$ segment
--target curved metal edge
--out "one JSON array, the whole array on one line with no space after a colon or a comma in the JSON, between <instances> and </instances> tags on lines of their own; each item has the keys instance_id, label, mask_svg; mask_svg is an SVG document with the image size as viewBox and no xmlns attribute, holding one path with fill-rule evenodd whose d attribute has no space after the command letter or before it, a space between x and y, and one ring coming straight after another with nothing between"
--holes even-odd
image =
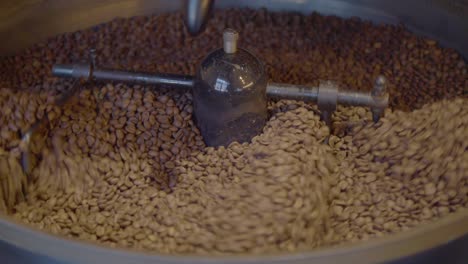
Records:
<instances>
[{"instance_id":1,"label":"curved metal edge","mask_svg":"<svg viewBox=\"0 0 468 264\"><path fill-rule=\"evenodd\" d=\"M459 4L467 6L460 10L460 14L453 14L449 8L440 3L446 0L348 0L258 0L216 0L214 7L219 8L244 7L255 8L267 8L273 11L297 11L303 13L308 13L316 11L326 15L334 15L346 18L356 16L378 23L398 24L402 23L415 33L436 39L443 45L458 50L464 57L468 58L468 22L466 18L468 8L467 0L458 0ZM112 20L116 17L127 17L180 10L183 5L182 0L175 1L153 0L116 0L97 3L93 0L69 1L50 0L51 4L43 5L41 0L28 6L11 10L9 15L0 19L0 36L3 40L0 50L0 54L8 55L57 34L74 31ZM6 9L11 8L7 4Z\"/></svg>"},{"instance_id":2,"label":"curved metal edge","mask_svg":"<svg viewBox=\"0 0 468 264\"><path fill-rule=\"evenodd\" d=\"M275 255L251 255L211 257L188 255L153 255L147 252L117 249L108 247L93 243L51 235L32 227L17 223L9 216L0 215L0 239L19 248L38 254L73 263L111 263L115 264L132 263L221 263L233 264L238 263L282 263L286 262L295 264L312 263L318 264L347 263L378 263L410 256L419 252L444 245L456 239L468 235L468 210L464 210L431 223L407 231L368 241L328 248L320 248L310 252Z\"/></svg>"},{"instance_id":3,"label":"curved metal edge","mask_svg":"<svg viewBox=\"0 0 468 264\"><path fill-rule=\"evenodd\" d=\"M91 27L103 23L109 22L116 18L126 18L139 15L147 15L180 10L182 6L181 0L168 1L164 0L106 0L102 1L88 0L73 1L51 0L29 1L23 0L19 2L20 8L9 10L7 9L14 5L0 1L0 14L3 12L10 14L4 16L0 16L0 38L2 42L0 46L0 57L3 55L11 55L36 43L44 41L49 37L64 33L71 32Z\"/></svg>"}]
</instances>

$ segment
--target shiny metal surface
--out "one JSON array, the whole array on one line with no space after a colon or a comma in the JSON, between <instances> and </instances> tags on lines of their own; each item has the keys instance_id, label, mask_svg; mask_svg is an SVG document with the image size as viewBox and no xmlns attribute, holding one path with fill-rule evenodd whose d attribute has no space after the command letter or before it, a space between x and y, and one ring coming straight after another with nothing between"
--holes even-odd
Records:
<instances>
[{"instance_id":1,"label":"shiny metal surface","mask_svg":"<svg viewBox=\"0 0 468 264\"><path fill-rule=\"evenodd\" d=\"M328 81L327 82L323 82L319 85L317 102L319 110L320 110L321 118L330 128L331 126L331 117L337 106L338 96L339 91L337 86L333 83Z\"/></svg>"},{"instance_id":2,"label":"shiny metal surface","mask_svg":"<svg viewBox=\"0 0 468 264\"><path fill-rule=\"evenodd\" d=\"M276 99L282 99L299 100L309 102L317 102L319 109L322 113L322 117L328 125L331 125L330 120L331 115L338 104L352 106L361 106L371 108L374 122L378 121L389 104L389 95L385 88L385 79L383 76L379 76L376 81L379 85L375 86L372 91L367 93L340 89L333 83L323 84L318 87L312 87L304 85L300 85L277 83L269 83L267 86L266 92L269 98Z\"/></svg>"},{"instance_id":3,"label":"shiny metal surface","mask_svg":"<svg viewBox=\"0 0 468 264\"><path fill-rule=\"evenodd\" d=\"M184 10L185 12L185 22L188 30L191 34L195 36L202 32L209 18L213 5L214 0L185 0Z\"/></svg>"},{"instance_id":4,"label":"shiny metal surface","mask_svg":"<svg viewBox=\"0 0 468 264\"><path fill-rule=\"evenodd\" d=\"M276 83L270 82L267 86L267 95L272 99L280 99L295 100L299 100L309 102L316 102L318 95L318 87L312 87L304 85L296 85L292 84Z\"/></svg>"},{"instance_id":5,"label":"shiny metal surface","mask_svg":"<svg viewBox=\"0 0 468 264\"><path fill-rule=\"evenodd\" d=\"M156 255L134 251L119 250L51 235L16 222L8 216L0 215L0 258L3 263L63 263L255 263L397 263L468 263L468 212L465 210L435 222L420 226L409 231L370 241L353 244L346 244L335 248L321 249L307 252L269 256L207 257ZM270 10L293 10L305 13L316 11L326 14L346 17L357 16L379 23L403 23L416 33L438 39L443 45L457 49L468 59L468 0L462 0L309 0L216 0L216 6L221 8L246 6L254 8L266 7ZM110 20L117 16L122 17L179 10L183 1L145 0L71 0L67 1L55 0L5 0L0 2L0 54L8 54L62 32L68 32Z\"/></svg>"},{"instance_id":6,"label":"shiny metal surface","mask_svg":"<svg viewBox=\"0 0 468 264\"><path fill-rule=\"evenodd\" d=\"M160 85L168 85L173 87L190 88L193 86L193 77L189 76L172 74L160 74L136 72L102 69L96 68L91 71L91 66L88 64L74 64L72 65L54 65L52 69L52 74L55 76L65 78L80 78L91 79L97 81L112 81L133 83L137 84Z\"/></svg>"}]
</instances>

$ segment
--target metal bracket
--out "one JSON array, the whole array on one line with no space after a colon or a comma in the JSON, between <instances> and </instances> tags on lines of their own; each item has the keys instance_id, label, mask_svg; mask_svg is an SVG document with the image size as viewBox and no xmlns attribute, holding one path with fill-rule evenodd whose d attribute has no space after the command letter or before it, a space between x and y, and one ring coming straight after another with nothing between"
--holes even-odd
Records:
<instances>
[{"instance_id":1,"label":"metal bracket","mask_svg":"<svg viewBox=\"0 0 468 264\"><path fill-rule=\"evenodd\" d=\"M336 109L338 101L338 95L339 91L337 86L333 82L327 81L320 83L318 91L318 96L317 100L318 108L320 111L322 120L331 128L331 117L333 113Z\"/></svg>"}]
</instances>

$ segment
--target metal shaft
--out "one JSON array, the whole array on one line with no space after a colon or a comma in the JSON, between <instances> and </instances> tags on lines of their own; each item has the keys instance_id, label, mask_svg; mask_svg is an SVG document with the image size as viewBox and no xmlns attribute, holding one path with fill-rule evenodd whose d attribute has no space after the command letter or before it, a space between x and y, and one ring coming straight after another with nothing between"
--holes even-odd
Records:
<instances>
[{"instance_id":1,"label":"metal shaft","mask_svg":"<svg viewBox=\"0 0 468 264\"><path fill-rule=\"evenodd\" d=\"M367 93L351 91L341 90L334 84L330 82L322 83L318 88L309 86L278 83L269 83L266 88L266 93L269 98L297 100L309 102L317 102L320 110L323 112L323 117L324 121L329 122L332 114L338 104L370 107L373 113L374 121L378 121L388 104L388 94L386 91L386 82L384 76L379 76L372 91ZM84 78L89 80L106 81L113 81L154 85L168 85L182 88L191 89L194 85L194 77L185 75L144 73L113 70L99 69L95 68L88 64L74 64L72 65L55 65L52 70L53 76L68 78Z\"/></svg>"},{"instance_id":2,"label":"metal shaft","mask_svg":"<svg viewBox=\"0 0 468 264\"><path fill-rule=\"evenodd\" d=\"M318 88L309 86L277 83L269 83L266 90L267 96L273 99L301 100L302 101L314 102L317 101L318 95Z\"/></svg>"},{"instance_id":3,"label":"metal shaft","mask_svg":"<svg viewBox=\"0 0 468 264\"><path fill-rule=\"evenodd\" d=\"M344 91L340 90L337 95L337 100L338 104L346 105L351 106L371 106L373 103L372 97L370 93L362 93L351 91Z\"/></svg>"},{"instance_id":4,"label":"metal shaft","mask_svg":"<svg viewBox=\"0 0 468 264\"><path fill-rule=\"evenodd\" d=\"M277 83L269 83L266 90L268 97L275 99L280 99L297 100L311 102L317 102L320 95L318 94L323 94L323 91L330 90L328 86L313 87L304 85L300 85ZM352 106L381 107L386 107L388 103L388 100L376 101L375 98L379 96L373 94L373 92L366 92L368 93L361 92L342 90L337 90L332 92L336 94L336 103L338 104Z\"/></svg>"},{"instance_id":5,"label":"metal shaft","mask_svg":"<svg viewBox=\"0 0 468 264\"><path fill-rule=\"evenodd\" d=\"M388 106L389 96L386 90L386 81L383 76L379 76L377 79L372 91L367 93L352 91L340 90L336 85L331 82L322 82L318 88L308 86L287 84L273 83L269 83L266 90L267 94L270 98L283 99L298 100L318 103L318 107L322 114L322 119L329 125L331 125L331 114L335 111L338 104L353 106L362 106L371 108L373 116L373 121L376 122L383 116L384 111Z\"/></svg>"},{"instance_id":6,"label":"metal shaft","mask_svg":"<svg viewBox=\"0 0 468 264\"><path fill-rule=\"evenodd\" d=\"M94 69L88 64L75 64L71 65L54 65L51 73L55 76L65 78L84 78L89 80L104 81L117 81L131 83L135 83L153 85L167 85L184 88L191 88L194 83L194 77L192 76L171 74L159 74L113 70L99 69Z\"/></svg>"},{"instance_id":7,"label":"metal shaft","mask_svg":"<svg viewBox=\"0 0 468 264\"><path fill-rule=\"evenodd\" d=\"M186 26L190 34L194 36L198 35L204 28L211 12L214 0L185 0L185 20Z\"/></svg>"}]
</instances>

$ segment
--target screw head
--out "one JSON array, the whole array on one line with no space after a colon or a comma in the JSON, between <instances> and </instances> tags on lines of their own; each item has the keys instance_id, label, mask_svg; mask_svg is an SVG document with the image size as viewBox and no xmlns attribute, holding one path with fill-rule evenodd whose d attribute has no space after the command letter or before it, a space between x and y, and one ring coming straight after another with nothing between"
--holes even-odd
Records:
<instances>
[{"instance_id":1,"label":"screw head","mask_svg":"<svg viewBox=\"0 0 468 264\"><path fill-rule=\"evenodd\" d=\"M386 91L387 82L386 78L382 75L379 75L376 79L376 81L375 81L372 93L373 96L379 96L383 95Z\"/></svg>"}]
</instances>

